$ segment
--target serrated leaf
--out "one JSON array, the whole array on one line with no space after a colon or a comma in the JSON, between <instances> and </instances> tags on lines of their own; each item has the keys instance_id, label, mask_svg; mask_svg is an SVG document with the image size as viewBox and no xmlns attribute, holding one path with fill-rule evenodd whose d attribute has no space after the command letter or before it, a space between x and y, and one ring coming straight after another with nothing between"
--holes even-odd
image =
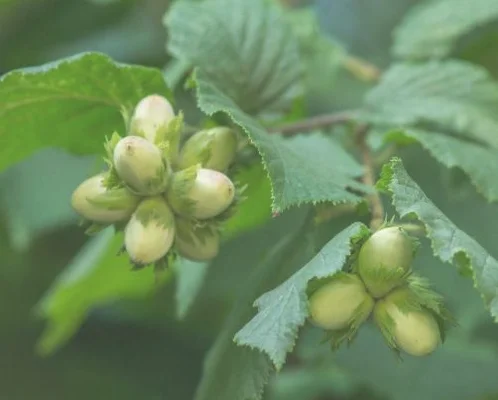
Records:
<instances>
[{"instance_id":1,"label":"serrated leaf","mask_svg":"<svg viewBox=\"0 0 498 400\"><path fill-rule=\"evenodd\" d=\"M357 203L360 198L344 190L347 186L361 191L369 190L349 177L359 175L356 163L338 146L324 140L325 149L317 146L309 153L310 145L301 150L276 136L270 136L262 126L247 114L262 109L268 110L268 98L276 100L296 82L288 78L297 65L297 51L289 35L283 35L289 30L280 20L277 11L263 0L253 2L220 0L199 4L178 2L164 20L171 34L169 50L178 57L190 61L198 67L195 76L199 107L205 114L212 115L220 111L227 113L250 137L262 156L272 184L273 210L277 212L301 203L327 201ZM335 173L342 163L334 161L335 157L342 160L348 159L347 165L353 168L345 177L341 170ZM254 88L258 97L255 101L248 92ZM206 34L206 29L213 30L213 35ZM265 81L264 91L259 85ZM271 30L267 25L271 20Z\"/></svg>"},{"instance_id":2,"label":"serrated leaf","mask_svg":"<svg viewBox=\"0 0 498 400\"><path fill-rule=\"evenodd\" d=\"M202 3L186 2L176 2L166 16L164 21L169 31L168 49L174 56L199 68L208 80L226 94L247 113L252 114L286 106L295 92L302 72L296 42L289 27L285 23L276 6L264 0L211 0Z\"/></svg>"},{"instance_id":3,"label":"serrated leaf","mask_svg":"<svg viewBox=\"0 0 498 400\"><path fill-rule=\"evenodd\" d=\"M285 282L273 290L258 298L255 303L259 313L237 333L234 339L238 345L251 347L268 354L277 369L281 368L285 361L286 355L294 346L299 328L305 323L307 317L309 316L307 291L308 283L314 278L323 278L331 276L341 270L352 250L352 239L360 238L369 234L368 228L360 223L354 223L330 240L316 256Z\"/></svg>"},{"instance_id":4,"label":"serrated leaf","mask_svg":"<svg viewBox=\"0 0 498 400\"><path fill-rule=\"evenodd\" d=\"M103 153L104 137L117 130L124 134L125 126L123 115L129 114L140 99L151 93L157 93L170 97L169 93L160 71L138 66L130 66L116 63L107 56L97 53L84 53L79 55L41 66L11 72L0 78L0 137L3 145L0 150L0 171L43 147L60 147L77 154Z\"/></svg>"},{"instance_id":5,"label":"serrated leaf","mask_svg":"<svg viewBox=\"0 0 498 400\"><path fill-rule=\"evenodd\" d=\"M272 185L273 211L280 212L298 204L326 201L338 203L346 202L357 203L361 202L361 197L349 192L345 188L352 188L363 192L371 190L351 178L361 175L362 170L359 164L339 145L331 139L317 133L286 139L274 134L270 135L261 124L238 108L234 102L200 74L197 74L198 88L198 104L202 111L209 115L222 111L228 114L234 122L246 132L261 154L264 165L268 172Z\"/></svg>"},{"instance_id":6,"label":"serrated leaf","mask_svg":"<svg viewBox=\"0 0 498 400\"><path fill-rule=\"evenodd\" d=\"M427 1L414 8L401 23L394 33L394 41L393 52L397 57L415 60L441 58L450 54L460 38L471 32L475 29L498 19L498 2L494 0L439 0L437 1Z\"/></svg>"},{"instance_id":7,"label":"serrated leaf","mask_svg":"<svg viewBox=\"0 0 498 400\"><path fill-rule=\"evenodd\" d=\"M37 306L37 313L47 321L47 325L36 347L40 353L46 355L52 353L70 339L76 332L86 317L93 309L106 305L115 300L140 298L152 293L157 286L152 269L147 269L137 272L132 272L127 257L123 255L118 257L117 254L123 243L123 234L115 234L112 227L106 229L90 240L75 257Z\"/></svg>"},{"instance_id":8,"label":"serrated leaf","mask_svg":"<svg viewBox=\"0 0 498 400\"><path fill-rule=\"evenodd\" d=\"M465 136L479 142L498 149L498 83L494 81L485 69L462 61L435 61L423 64L396 64L384 74L379 85L369 92L366 98L367 111L374 123L396 126L429 125L430 130L443 131Z\"/></svg>"},{"instance_id":9,"label":"serrated leaf","mask_svg":"<svg viewBox=\"0 0 498 400\"><path fill-rule=\"evenodd\" d=\"M246 322L254 313L250 303L262 292L272 286L284 271L288 270L292 264L293 258L298 260L297 253L302 251L303 235L306 231L306 224L300 229L285 236L269 252L251 274L227 319L216 341L206 357L203 370L203 377L196 393L195 400L261 400L263 393L263 389L274 369L270 360L266 355L258 351L244 347L237 346L233 341L233 337L242 324Z\"/></svg>"},{"instance_id":10,"label":"serrated leaf","mask_svg":"<svg viewBox=\"0 0 498 400\"><path fill-rule=\"evenodd\" d=\"M175 294L176 306L176 313L179 319L185 318L191 306L198 294L201 288L205 278L209 264L205 262L196 262L182 258L178 258L174 265L176 276L176 290Z\"/></svg>"},{"instance_id":11,"label":"serrated leaf","mask_svg":"<svg viewBox=\"0 0 498 400\"><path fill-rule=\"evenodd\" d=\"M488 201L493 202L498 200L498 151L490 148L439 133L413 129L401 131L395 131L387 134L386 139L390 141L401 143L411 139L420 143L431 155L448 168L458 168L464 171L469 177L471 181L476 188Z\"/></svg>"},{"instance_id":12,"label":"serrated leaf","mask_svg":"<svg viewBox=\"0 0 498 400\"><path fill-rule=\"evenodd\" d=\"M490 310L491 315L498 321L498 262L472 238L462 231L447 218L430 200L421 189L406 172L400 159L394 158L384 166L378 185L379 189L386 191L392 195L392 202L400 217L414 217L421 221L425 226L428 237L431 241L434 254L444 262L452 263L459 268L464 268L472 271L475 285L481 294L486 305Z\"/></svg>"}]
</instances>

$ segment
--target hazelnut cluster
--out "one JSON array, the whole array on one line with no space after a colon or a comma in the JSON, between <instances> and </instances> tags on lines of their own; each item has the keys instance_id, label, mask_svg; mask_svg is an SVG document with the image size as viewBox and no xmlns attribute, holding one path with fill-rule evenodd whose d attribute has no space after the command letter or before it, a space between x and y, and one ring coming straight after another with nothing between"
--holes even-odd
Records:
<instances>
[{"instance_id":1,"label":"hazelnut cluster","mask_svg":"<svg viewBox=\"0 0 498 400\"><path fill-rule=\"evenodd\" d=\"M391 348L398 352L401 350L411 355L420 356L431 354L443 340L445 331L448 325L453 323L453 319L445 307L443 297L430 289L428 281L412 273L412 264L418 243L399 226L386 226L375 232L364 242L356 255L356 261L349 272L341 271L322 282L309 293L309 308L311 320L314 324L328 331L333 345L337 346L343 341L351 341L362 324L373 314L373 318Z\"/></svg>"},{"instance_id":2,"label":"hazelnut cluster","mask_svg":"<svg viewBox=\"0 0 498 400\"><path fill-rule=\"evenodd\" d=\"M116 133L105 143L107 170L84 181L73 192L71 203L75 211L91 224L89 233L111 224L124 232L124 247L133 265L138 268L151 264L159 266L178 255L197 261L210 260L217 255L220 245L220 223L229 216L238 198L234 184L226 174L236 155L238 143L236 133L227 127L219 127L198 131L182 143L183 117L181 113L176 115L168 99L158 95L151 95L142 99L136 106L129 122L128 135L123 138Z\"/></svg>"}]
</instances>

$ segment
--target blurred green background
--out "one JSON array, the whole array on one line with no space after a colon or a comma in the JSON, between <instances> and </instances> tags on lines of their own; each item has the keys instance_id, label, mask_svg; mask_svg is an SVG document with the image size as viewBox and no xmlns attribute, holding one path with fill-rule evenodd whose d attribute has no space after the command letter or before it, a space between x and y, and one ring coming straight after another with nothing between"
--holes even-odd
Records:
<instances>
[{"instance_id":1,"label":"blurred green background","mask_svg":"<svg viewBox=\"0 0 498 400\"><path fill-rule=\"evenodd\" d=\"M151 271L123 275L125 300L99 298L100 288L108 283L106 273L93 276L85 254L73 259L89 243L69 205L70 194L77 184L95 170L96 160L91 157L76 157L54 149L45 149L0 175L0 400L74 399L191 400L202 374L202 363L235 298L251 270L286 231L298 223L302 213L298 210L273 219L265 225L231 240L207 271L206 280L186 319L178 321L175 315L175 283L172 279L157 288ZM266 397L270 400L393 399L498 399L498 327L492 323L470 281L456 274L452 268L433 259L428 244L417 259L417 267L433 280L459 318L460 327L451 333L446 346L425 360L407 359L401 364L387 350L374 330L365 329L351 348L342 350L336 355L329 354L316 331L306 328L288 365L271 383ZM2 0L0 4L0 72L36 65L85 51L101 51L119 61L165 68L169 60L165 50L166 33L161 21L169 2L164 0L23 0ZM388 66L392 30L409 7L420 2L416 0L317 0L307 2L317 16L323 30L341 43L348 52L382 68ZM417 147L404 153L407 169L433 201L459 226L478 240L494 257L498 257L498 216L496 209L477 195L464 177L440 167ZM323 73L311 87L307 104L311 114L349 107L357 103L368 86L342 70L332 72L325 65ZM40 302L56 282L71 282L71 278L81 282L59 301L66 305L64 312L52 311L69 333L85 315L85 297L100 299L75 335L49 356L43 356L60 333L54 332L39 343L45 324L39 317ZM493 25L464 45L456 56L481 63L498 78L498 28ZM324 241L350 222L346 217L322 227ZM180 90L177 94L183 108L194 108L191 98ZM325 76L331 85L323 87Z\"/></svg>"}]
</instances>

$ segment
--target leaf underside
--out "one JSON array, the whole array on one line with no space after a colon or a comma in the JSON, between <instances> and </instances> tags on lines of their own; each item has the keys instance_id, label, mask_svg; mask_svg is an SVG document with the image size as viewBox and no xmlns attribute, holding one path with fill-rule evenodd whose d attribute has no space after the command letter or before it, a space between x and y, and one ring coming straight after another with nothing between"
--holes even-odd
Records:
<instances>
[{"instance_id":1,"label":"leaf underside","mask_svg":"<svg viewBox=\"0 0 498 400\"><path fill-rule=\"evenodd\" d=\"M395 64L384 74L380 83L366 95L366 115L373 123L391 128L416 127L438 132L446 133L498 149L498 85L484 68L461 61L452 60L448 61L435 61L422 64Z\"/></svg>"},{"instance_id":2,"label":"leaf underside","mask_svg":"<svg viewBox=\"0 0 498 400\"><path fill-rule=\"evenodd\" d=\"M440 0L429 2L424 2L410 12L394 33L394 42L393 51L394 55L400 58L415 60L441 58L450 54L457 44L458 40L475 29L488 23L498 20L498 2L494 0Z\"/></svg>"},{"instance_id":3,"label":"leaf underside","mask_svg":"<svg viewBox=\"0 0 498 400\"><path fill-rule=\"evenodd\" d=\"M490 202L498 201L498 181L495 179L498 163L498 83L482 68L465 62L452 60L453 61L436 61L418 65L410 64L396 64L385 73L380 83L368 93L366 100L365 117L380 129L394 131L385 135L385 139L400 144L420 143L431 155L448 168L459 168L467 174L478 191Z\"/></svg>"},{"instance_id":4,"label":"leaf underside","mask_svg":"<svg viewBox=\"0 0 498 400\"><path fill-rule=\"evenodd\" d=\"M425 225L428 238L431 240L434 255L443 261L473 272L475 286L480 293L493 318L498 322L498 262L472 238L462 231L447 218L429 199L421 189L410 177L404 168L400 159L395 158L385 165L382 171L381 178L377 184L378 188L391 194L393 205L401 218L417 218Z\"/></svg>"},{"instance_id":5,"label":"leaf underside","mask_svg":"<svg viewBox=\"0 0 498 400\"><path fill-rule=\"evenodd\" d=\"M312 279L329 277L341 270L352 250L352 240L365 237L369 234L368 228L360 223L354 223L337 235L326 244L316 256L286 281L276 288L260 297L256 300L255 305L258 309L258 314L237 333L234 339L239 346L248 346L268 354L277 369L281 368L285 362L286 354L293 349L299 328L304 324L309 314L307 291L308 284Z\"/></svg>"},{"instance_id":6,"label":"leaf underside","mask_svg":"<svg viewBox=\"0 0 498 400\"><path fill-rule=\"evenodd\" d=\"M480 194L490 202L498 201L498 151L478 144L462 140L436 132L413 129L389 132L386 136L386 140L401 143L408 141L416 141L436 159L442 164L449 168L459 168L469 177L472 183Z\"/></svg>"}]
</instances>

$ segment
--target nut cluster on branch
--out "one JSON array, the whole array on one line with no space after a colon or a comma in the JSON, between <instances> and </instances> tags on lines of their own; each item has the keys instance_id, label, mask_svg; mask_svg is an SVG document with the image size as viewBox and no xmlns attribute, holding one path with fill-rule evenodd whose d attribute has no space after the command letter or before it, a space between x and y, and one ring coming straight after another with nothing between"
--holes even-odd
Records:
<instances>
[{"instance_id":1,"label":"nut cluster on branch","mask_svg":"<svg viewBox=\"0 0 498 400\"><path fill-rule=\"evenodd\" d=\"M309 306L310 318L313 324L327 331L334 348L344 341L350 342L356 335L359 328L371 315L391 348L397 352L401 351L416 356L427 355L434 351L443 340L445 331L453 322L453 318L445 307L443 297L430 289L428 281L412 273L412 264L418 243L399 226L383 226L369 237L360 247L350 271L346 272L341 271L316 283L309 293Z\"/></svg>"},{"instance_id":2,"label":"nut cluster on branch","mask_svg":"<svg viewBox=\"0 0 498 400\"><path fill-rule=\"evenodd\" d=\"M167 99L158 95L150 95L141 100L136 106L129 125L128 136L122 137L116 133L105 143L107 170L86 180L77 187L72 196L72 205L75 211L92 224L87 232L93 232L113 223L118 230L124 230L124 246L133 264L139 268L153 263L159 268L177 255L197 261L210 260L217 255L220 245L220 225L231 213L239 198L235 185L227 175L237 151L237 135L231 128L219 127L199 131L182 143L183 117L181 113L175 115L173 108Z\"/></svg>"}]
</instances>

